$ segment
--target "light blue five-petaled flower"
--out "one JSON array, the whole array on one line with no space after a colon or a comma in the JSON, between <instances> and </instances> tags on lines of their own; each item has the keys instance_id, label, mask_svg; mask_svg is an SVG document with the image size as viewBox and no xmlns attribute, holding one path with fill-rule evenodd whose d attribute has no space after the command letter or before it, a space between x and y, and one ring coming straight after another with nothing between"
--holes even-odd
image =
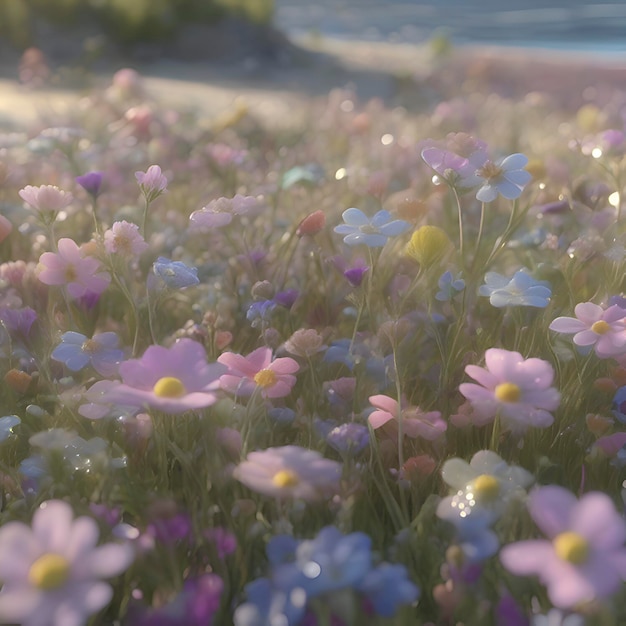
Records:
<instances>
[{"instance_id":1,"label":"light blue five-petaled flower","mask_svg":"<svg viewBox=\"0 0 626 626\"><path fill-rule=\"evenodd\" d=\"M379 210L371 219L358 208L350 208L343 212L342 216L345 223L335 227L333 231L344 236L344 243L350 246L363 244L369 247L383 247L389 238L403 233L410 227L409 223L403 220L395 220L387 210Z\"/></svg>"},{"instance_id":2,"label":"light blue five-petaled flower","mask_svg":"<svg viewBox=\"0 0 626 626\"><path fill-rule=\"evenodd\" d=\"M482 296L490 297L490 302L494 307L501 308L512 306L526 306L544 308L550 303L551 291L550 284L546 281L538 280L532 277L527 269L523 268L515 272L512 278L507 277L495 272L487 272L485 276L485 284L480 287L478 293Z\"/></svg>"}]
</instances>

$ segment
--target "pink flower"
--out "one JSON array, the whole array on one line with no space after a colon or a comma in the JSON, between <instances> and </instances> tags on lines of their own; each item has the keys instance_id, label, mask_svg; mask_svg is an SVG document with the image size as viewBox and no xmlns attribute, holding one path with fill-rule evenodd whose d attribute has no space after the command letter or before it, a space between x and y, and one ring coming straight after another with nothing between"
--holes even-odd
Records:
<instances>
[{"instance_id":1,"label":"pink flower","mask_svg":"<svg viewBox=\"0 0 626 626\"><path fill-rule=\"evenodd\" d=\"M440 437L447 429L447 423L441 419L441 413L437 411L424 413L417 407L404 407L400 409L397 401L385 395L375 395L369 397L369 401L377 410L369 415L368 420L373 429L383 428L386 432L392 436L397 433L398 427L397 421L400 414L402 418L402 428L405 435L412 438L421 437L432 442Z\"/></svg>"},{"instance_id":2,"label":"pink flower","mask_svg":"<svg viewBox=\"0 0 626 626\"><path fill-rule=\"evenodd\" d=\"M272 359L272 350L266 347L262 347L255 350L245 357L231 352L224 353L217 359L218 363L225 365L229 368L228 373L220 376L220 384L223 389L238 396L251 396L258 388L264 398L280 398L288 395L296 381L295 373L299 370L299 365L295 360L288 357Z\"/></svg>"},{"instance_id":3,"label":"pink flower","mask_svg":"<svg viewBox=\"0 0 626 626\"><path fill-rule=\"evenodd\" d=\"M145 173L140 171L135 172L135 176L145 197L147 202L151 202L167 191L168 180L162 173L161 168L157 165L151 165Z\"/></svg>"},{"instance_id":4,"label":"pink flower","mask_svg":"<svg viewBox=\"0 0 626 626\"><path fill-rule=\"evenodd\" d=\"M307 501L313 501L332 496L337 492L342 472L341 464L323 457L318 452L293 445L289 445L249 453L246 459L236 467L233 474L235 478L254 491L278 498L298 498Z\"/></svg>"},{"instance_id":5,"label":"pink flower","mask_svg":"<svg viewBox=\"0 0 626 626\"><path fill-rule=\"evenodd\" d=\"M55 186L49 185L45 185L38 187L28 185L18 192L20 197L30 206L40 212L57 212L69 206L73 202L73 197L71 193L62 190Z\"/></svg>"},{"instance_id":6,"label":"pink flower","mask_svg":"<svg viewBox=\"0 0 626 626\"><path fill-rule=\"evenodd\" d=\"M190 216L190 220L195 227L199 226L211 228L218 228L230 224L234 216L253 216L259 213L265 207L255 196L245 196L238 194L231 198L221 197L212 201L200 210L193 212Z\"/></svg>"},{"instance_id":7,"label":"pink flower","mask_svg":"<svg viewBox=\"0 0 626 626\"><path fill-rule=\"evenodd\" d=\"M459 390L471 403L474 412L479 419L494 418L498 415L511 430L524 431L528 426L549 427L555 420L550 412L558 407L560 402L560 393L552 385L554 374L552 366L544 360L533 358L525 360L520 353L496 348L485 351L486 369L473 365L468 365L464 371L480 384L464 383L460 385Z\"/></svg>"},{"instance_id":8,"label":"pink flower","mask_svg":"<svg viewBox=\"0 0 626 626\"><path fill-rule=\"evenodd\" d=\"M81 249L71 238L61 238L58 243L58 253L46 252L41 255L37 271L38 280L47 285L65 285L70 296L75 299L88 295L99 295L105 290L110 282L110 275L106 272L99 272L101 265L97 259L84 255Z\"/></svg>"},{"instance_id":9,"label":"pink flower","mask_svg":"<svg viewBox=\"0 0 626 626\"><path fill-rule=\"evenodd\" d=\"M125 221L113 222L113 226L104 233L104 246L107 253L112 254L119 254L124 257L128 258L137 257L149 247L139 232L139 228L136 224Z\"/></svg>"},{"instance_id":10,"label":"pink flower","mask_svg":"<svg viewBox=\"0 0 626 626\"><path fill-rule=\"evenodd\" d=\"M119 371L123 382L105 391L100 403L111 403L139 407L151 407L167 413L176 414L209 406L215 403L217 399L215 392L219 387L218 377L225 372L226 368L216 363L208 363L205 350L200 344L190 339L184 338L179 340L170 348L154 345L149 347L140 359L131 359L120 364Z\"/></svg>"},{"instance_id":11,"label":"pink flower","mask_svg":"<svg viewBox=\"0 0 626 626\"><path fill-rule=\"evenodd\" d=\"M607 597L619 591L626 580L626 525L622 517L616 512L612 501L606 494L598 492L587 493L579 501L572 493L560 487L551 485L537 489L530 494L528 505L530 514L547 539L521 541L505 546L500 553L501 562L511 572L517 575L537 575L546 587L551 601L557 608L570 609L579 604Z\"/></svg>"},{"instance_id":12,"label":"pink flower","mask_svg":"<svg viewBox=\"0 0 626 626\"><path fill-rule=\"evenodd\" d=\"M575 344L582 347L593 346L597 356L601 358L615 357L626 354L626 311L616 304L605 310L600 306L590 302L576 304L575 310L576 318L566 317L558 317L550 324L549 328L557 332L567 334L574 334L573 340Z\"/></svg>"},{"instance_id":13,"label":"pink flower","mask_svg":"<svg viewBox=\"0 0 626 626\"><path fill-rule=\"evenodd\" d=\"M126 570L134 559L134 549L128 544L109 543L97 547L99 535L98 525L92 518L83 516L74 519L71 505L59 500L51 500L41 504L33 516L32 527L17 521L11 521L0 527L0 577L4 583L0 595L0 621L5 624L18 622L25 626L79 626L87 622L88 617L104 608L113 598L113 588L101 579L116 576Z\"/></svg>"}]
</instances>

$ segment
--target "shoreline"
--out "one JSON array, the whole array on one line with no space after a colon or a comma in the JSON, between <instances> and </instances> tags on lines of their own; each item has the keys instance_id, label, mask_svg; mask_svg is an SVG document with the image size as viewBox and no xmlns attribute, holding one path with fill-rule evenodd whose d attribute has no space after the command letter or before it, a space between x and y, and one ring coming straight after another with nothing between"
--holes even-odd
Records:
<instances>
[{"instance_id":1,"label":"shoreline","mask_svg":"<svg viewBox=\"0 0 626 626\"><path fill-rule=\"evenodd\" d=\"M150 63L128 63L144 76L148 94L155 101L174 108L195 109L204 117L224 114L235 101L245 102L251 112L268 124L296 123L299 111L310 105L311 100L323 97L334 88L353 85L360 99L380 98L391 105L402 104L400 96L417 98L434 85L443 98L450 96L444 83L453 85L456 80L473 80L477 90L500 86L505 96L518 97L531 91L552 91L555 97L566 98L590 85L601 84L614 89L626 89L626 59L583 52L475 44L453 47L449 55L435 59L428 45L350 40L309 36L288 39L296 46L292 57L274 62L254 60L183 63L164 59ZM78 105L86 88L57 86L30 89L7 77L12 68L5 66L0 82L0 126L26 126L36 122L39 116L63 115ZM123 64L96 73L91 82L97 86L104 86Z\"/></svg>"}]
</instances>

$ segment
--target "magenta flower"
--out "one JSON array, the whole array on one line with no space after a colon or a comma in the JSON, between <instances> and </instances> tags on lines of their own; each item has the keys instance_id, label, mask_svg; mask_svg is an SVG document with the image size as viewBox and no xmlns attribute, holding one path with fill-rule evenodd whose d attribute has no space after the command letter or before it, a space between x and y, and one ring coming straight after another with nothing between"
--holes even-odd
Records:
<instances>
[{"instance_id":1,"label":"magenta flower","mask_svg":"<svg viewBox=\"0 0 626 626\"><path fill-rule=\"evenodd\" d=\"M106 272L100 271L101 265L97 259L85 255L78 245L70 238L61 238L58 243L58 253L48 252L41 254L37 271L38 279L43 283L49 285L65 285L68 293L74 300L89 295L99 295L106 289L110 282L110 275Z\"/></svg>"},{"instance_id":2,"label":"magenta flower","mask_svg":"<svg viewBox=\"0 0 626 626\"><path fill-rule=\"evenodd\" d=\"M246 459L236 467L233 474L235 478L254 491L262 494L279 498L298 498L307 501L313 501L332 496L337 492L342 471L341 464L323 457L318 452L293 445L289 445L249 453Z\"/></svg>"},{"instance_id":3,"label":"magenta flower","mask_svg":"<svg viewBox=\"0 0 626 626\"><path fill-rule=\"evenodd\" d=\"M29 206L42 213L51 212L57 212L69 206L73 202L73 197L71 193L62 190L55 186L49 185L43 185L39 187L29 185L18 191L19 195Z\"/></svg>"},{"instance_id":4,"label":"magenta flower","mask_svg":"<svg viewBox=\"0 0 626 626\"><path fill-rule=\"evenodd\" d=\"M157 409L167 413L176 414L209 406L217 400L215 392L219 387L219 378L227 369L218 363L208 363L205 350L200 344L190 339L184 338L179 340L170 348L154 345L149 347L140 359L131 359L119 365L119 372L122 378L122 384L116 385L105 392L102 399L102 403L115 403L123 405Z\"/></svg>"},{"instance_id":5,"label":"magenta flower","mask_svg":"<svg viewBox=\"0 0 626 626\"><path fill-rule=\"evenodd\" d=\"M599 492L586 493L579 501L571 492L557 486L552 485L536 489L530 494L528 506L532 518L548 539L522 541L505 546L500 553L501 562L512 573L518 575L537 575L546 587L551 602L558 608L569 609L579 604L608 597L620 590L626 578L626 524L621 516L616 512L612 501L606 494Z\"/></svg>"},{"instance_id":6,"label":"magenta flower","mask_svg":"<svg viewBox=\"0 0 626 626\"><path fill-rule=\"evenodd\" d=\"M279 398L287 396L290 392L296 381L295 373L299 371L299 365L295 360L288 357L279 358L272 360L272 350L266 347L262 347L255 350L245 357L231 352L224 353L217 358L217 362L228 367L228 372L220 377L221 388L238 396L250 396L258 389L264 398Z\"/></svg>"},{"instance_id":7,"label":"magenta flower","mask_svg":"<svg viewBox=\"0 0 626 626\"><path fill-rule=\"evenodd\" d=\"M529 426L548 427L555 421L551 412L560 405L560 393L552 385L554 374L552 366L544 360L532 358L526 360L517 352L493 348L485 352L486 369L473 365L468 365L464 371L480 384L464 383L459 386L460 393L471 402L473 410L481 420L499 415L510 430L523 431Z\"/></svg>"},{"instance_id":8,"label":"magenta flower","mask_svg":"<svg viewBox=\"0 0 626 626\"><path fill-rule=\"evenodd\" d=\"M0 595L0 621L5 624L18 622L24 626L80 626L86 623L89 616L103 609L113 597L113 588L100 579L117 576L128 568L134 559L134 549L128 544L108 543L98 547L99 530L96 521L88 517L74 518L71 505L59 500L50 500L42 504L33 516L32 527L17 521L11 521L0 527L0 575L3 585Z\"/></svg>"},{"instance_id":9,"label":"magenta flower","mask_svg":"<svg viewBox=\"0 0 626 626\"><path fill-rule=\"evenodd\" d=\"M423 412L417 407L399 407L398 402L392 398L384 395L369 396L369 401L377 410L369 414L368 421L374 430L382 428L392 435L398 432L398 418L402 416L402 428L405 435L411 438L421 437L429 441L434 441L444 434L447 428L446 422L442 419L440 411Z\"/></svg>"},{"instance_id":10,"label":"magenta flower","mask_svg":"<svg viewBox=\"0 0 626 626\"><path fill-rule=\"evenodd\" d=\"M575 311L576 318L566 317L558 317L550 324L549 328L557 332L567 334L574 334L573 340L575 344L582 347L593 346L597 356L601 358L607 358L619 356L626 353L626 310L617 305L611 306L605 310L600 306L590 302L576 304Z\"/></svg>"}]
</instances>

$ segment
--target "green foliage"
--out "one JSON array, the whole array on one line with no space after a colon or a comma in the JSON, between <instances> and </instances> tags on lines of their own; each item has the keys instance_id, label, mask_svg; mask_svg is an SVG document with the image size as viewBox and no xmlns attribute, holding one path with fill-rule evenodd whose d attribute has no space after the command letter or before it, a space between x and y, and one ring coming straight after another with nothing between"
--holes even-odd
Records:
<instances>
[{"instance_id":1,"label":"green foliage","mask_svg":"<svg viewBox=\"0 0 626 626\"><path fill-rule=\"evenodd\" d=\"M124 44L130 44L148 41L161 41L174 36L181 27L190 23L214 23L225 17L232 16L243 18L259 24L271 23L274 11L274 0L54 0L1 0L0 5L0 39L6 38L12 46L21 49L37 44L34 33L34 25L37 20L70 28L82 20L100 25L111 40Z\"/></svg>"}]
</instances>

